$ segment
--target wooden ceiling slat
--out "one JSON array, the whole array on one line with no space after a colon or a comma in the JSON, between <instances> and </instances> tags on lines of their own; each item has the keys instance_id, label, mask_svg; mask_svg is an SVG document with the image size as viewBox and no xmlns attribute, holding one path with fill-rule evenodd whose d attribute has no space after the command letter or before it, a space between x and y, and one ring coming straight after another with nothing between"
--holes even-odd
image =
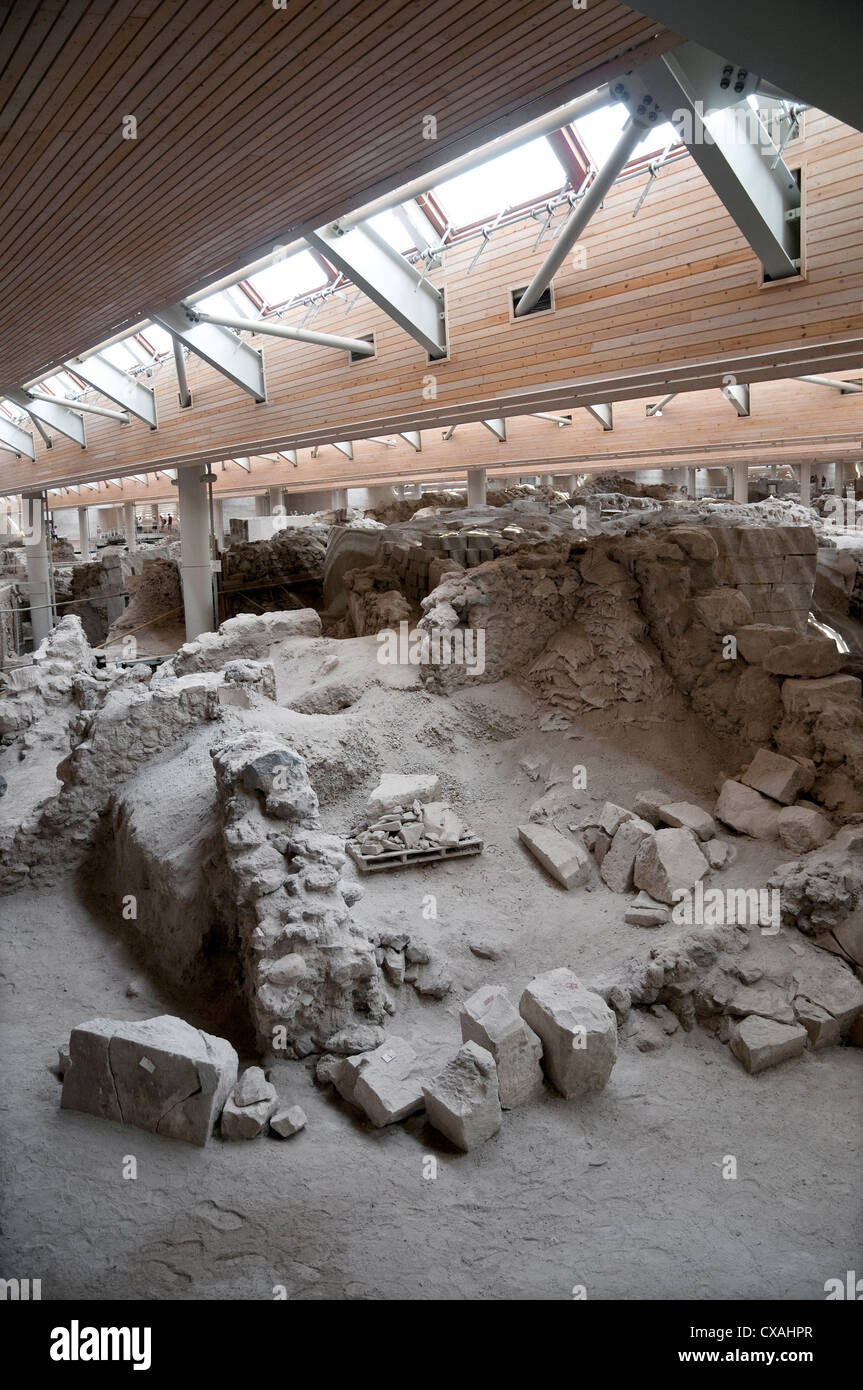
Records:
<instances>
[{"instance_id":1,"label":"wooden ceiling slat","mask_svg":"<svg viewBox=\"0 0 863 1390\"><path fill-rule=\"evenodd\" d=\"M517 115L591 86L590 76L619 54L662 34L661 27L612 0L593 0L586 11L561 14L560 0L431 0L423 10L402 0L294 3L283 12L254 0L206 5L185 0L41 2L12 5L0 29L8 94L0 152L10 214L0 235L0 380L8 385L30 379L51 364L94 345L158 305L236 267L299 223L323 220L412 175L432 154L420 137L420 116L430 111L442 120L436 153L442 162L477 134L476 144L519 122ZM137 115L145 139L121 141L121 114Z\"/></svg>"},{"instance_id":2,"label":"wooden ceiling slat","mask_svg":"<svg viewBox=\"0 0 863 1390\"><path fill-rule=\"evenodd\" d=\"M4 22L0 34L0 101L4 107L11 97L21 72L25 70L35 52L55 21L59 6L52 7L28 1L6 7Z\"/></svg>"},{"instance_id":3,"label":"wooden ceiling slat","mask_svg":"<svg viewBox=\"0 0 863 1390\"><path fill-rule=\"evenodd\" d=\"M246 189L251 190L250 195L255 201L260 202L258 183L261 178L269 178L269 170L265 167L255 169L246 181L236 181L232 179L231 186L234 200ZM112 227L110 221L106 219L102 221L103 241L112 242L116 233L122 230L126 210L121 210L117 215L117 228ZM164 199L159 210L163 218L169 221L173 216L182 214L182 199L186 195L179 193L180 205L167 205ZM273 175L277 172L281 159L281 152L277 150L273 155ZM368 162L368 150L361 146L357 158L367 166ZM213 211L218 207L221 195L217 188L213 194ZM285 223L281 223L276 234L281 235ZM157 235L158 227L155 222L151 232ZM295 179L297 171L292 164L291 173ZM226 178L231 170L223 169L222 173ZM64 227L64 235L69 236L68 231ZM369 120L373 119L373 113L369 113ZM361 168L361 162L354 167ZM343 172L350 172L342 167ZM131 189L128 196L132 196Z\"/></svg>"},{"instance_id":4,"label":"wooden ceiling slat","mask_svg":"<svg viewBox=\"0 0 863 1390\"><path fill-rule=\"evenodd\" d=\"M146 126L142 130L141 146L135 146L136 174L125 190L124 203L139 194L156 162L163 163L164 171L160 170L163 187L170 177L170 170L179 167L187 178L192 176L188 154L196 139L203 137L214 155L194 170L194 178L205 185L214 165L225 178L229 171L218 162L224 157L220 138L228 132L239 147L238 157L243 164L248 158L248 149L240 144L250 136L244 124L236 120L235 107L246 99L250 118L255 122L259 139L263 131L272 147L273 115L266 99L278 97L284 88L283 58L279 52L266 63L267 83L252 88L244 84L236 94L226 83L239 81L240 73L216 74L216 90L222 87L227 94L217 107L207 106L207 89L203 84L199 90L201 102L178 128L160 117L157 142L151 137L146 145ZM84 199L130 158L129 145L119 141L119 119L106 152L102 146L84 166L75 169L75 200ZM74 214L74 205L60 205L54 213L46 213L44 232L61 231L64 238L74 237L78 223L67 219ZM341 73L337 67L342 50L328 45L327 58L342 84L349 82L353 71ZM298 120L305 114L297 91L291 90L291 121ZM314 90L314 100L318 106L327 104L328 88ZM371 51L377 43L373 22L365 40ZM322 6L318 32L325 33L327 22L326 6ZM123 98L132 112L136 109L136 95L132 91ZM390 9L397 13L404 0L390 0ZM378 74L374 67L366 69L366 78L373 80ZM364 43L355 30L354 47L362 49ZM54 191L61 199L66 185L61 185ZM357 70L368 62L364 52ZM0 236L0 253L5 248Z\"/></svg>"},{"instance_id":5,"label":"wooden ceiling slat","mask_svg":"<svg viewBox=\"0 0 863 1390\"><path fill-rule=\"evenodd\" d=\"M151 28L158 36L158 44L149 26L142 24L124 35L125 41L108 54L110 66L101 63L99 80L87 90L90 97L102 94L97 105L87 101L83 122L67 124L65 144L54 151L54 159L44 159L36 166L24 162L25 187L29 196L37 196L49 186L61 208L67 190L80 197L88 191L83 181L88 170L101 167L102 178L107 180L112 173L110 154L115 165L130 146L121 139L121 115L135 112L139 82L141 96L153 84L153 72L159 68L159 58L170 68L176 59L178 37L187 39L201 19L201 8L191 0L184 0L184 9L178 13L175 0L163 0ZM211 21L221 9L214 3L206 14ZM81 159L91 137L94 142L84 163Z\"/></svg>"}]
</instances>

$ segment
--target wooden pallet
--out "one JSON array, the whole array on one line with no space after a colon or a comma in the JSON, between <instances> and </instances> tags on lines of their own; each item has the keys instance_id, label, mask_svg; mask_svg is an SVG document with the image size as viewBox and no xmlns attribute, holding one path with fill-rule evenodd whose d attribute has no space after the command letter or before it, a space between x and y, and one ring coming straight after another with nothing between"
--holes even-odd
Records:
<instances>
[{"instance_id":1,"label":"wooden pallet","mask_svg":"<svg viewBox=\"0 0 863 1390\"><path fill-rule=\"evenodd\" d=\"M484 842L474 837L466 837L453 846L444 846L434 849L405 849L401 851L388 851L376 856L363 856L354 840L346 842L346 850L362 873L371 873L423 864L438 862L458 857L464 857L481 853L484 848Z\"/></svg>"}]
</instances>

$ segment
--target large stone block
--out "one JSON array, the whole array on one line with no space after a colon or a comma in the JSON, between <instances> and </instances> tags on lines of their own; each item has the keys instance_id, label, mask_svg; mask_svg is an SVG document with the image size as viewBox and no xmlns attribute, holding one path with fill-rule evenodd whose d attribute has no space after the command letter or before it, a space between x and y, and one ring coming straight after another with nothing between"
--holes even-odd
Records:
<instances>
[{"instance_id":1,"label":"large stone block","mask_svg":"<svg viewBox=\"0 0 863 1390\"><path fill-rule=\"evenodd\" d=\"M780 528L769 526L746 526L737 529L737 552L742 559L753 560L765 560L784 554L787 546L780 533Z\"/></svg>"},{"instance_id":2,"label":"large stone block","mask_svg":"<svg viewBox=\"0 0 863 1390\"><path fill-rule=\"evenodd\" d=\"M764 669L771 674L790 677L821 678L836 674L841 668L846 659L831 639L824 637L798 638L783 646L775 646L763 659Z\"/></svg>"},{"instance_id":3,"label":"large stone block","mask_svg":"<svg viewBox=\"0 0 863 1390\"><path fill-rule=\"evenodd\" d=\"M826 951L813 956L808 956L795 967L793 972L797 993L794 1003L798 1012L804 1001L817 1006L831 1016L836 1022L840 1037L844 1036L851 1028L855 1020L863 1011L863 985L846 962Z\"/></svg>"},{"instance_id":4,"label":"large stone block","mask_svg":"<svg viewBox=\"0 0 863 1390\"><path fill-rule=\"evenodd\" d=\"M796 641L799 636L798 628L765 624L753 624L736 629L738 652L749 664L761 665L775 648L785 646Z\"/></svg>"},{"instance_id":5,"label":"large stone block","mask_svg":"<svg viewBox=\"0 0 863 1390\"><path fill-rule=\"evenodd\" d=\"M731 1050L747 1071L754 1074L801 1054L805 1050L807 1039L807 1029L799 1024L786 1024L752 1014L732 1026L730 1041Z\"/></svg>"},{"instance_id":6,"label":"large stone block","mask_svg":"<svg viewBox=\"0 0 863 1390\"><path fill-rule=\"evenodd\" d=\"M784 806L778 817L778 835L784 847L795 854L805 854L823 845L831 836L833 827L827 817L813 807L797 806Z\"/></svg>"},{"instance_id":7,"label":"large stone block","mask_svg":"<svg viewBox=\"0 0 863 1390\"><path fill-rule=\"evenodd\" d=\"M423 1087L423 1097L429 1122L464 1153L485 1142L500 1129L502 1119L495 1062L491 1053L473 1041L467 1041L443 1070Z\"/></svg>"},{"instance_id":8,"label":"large stone block","mask_svg":"<svg viewBox=\"0 0 863 1390\"><path fill-rule=\"evenodd\" d=\"M777 583L771 585L771 610L778 611L794 610L808 612L812 598L812 587L810 583L798 584Z\"/></svg>"},{"instance_id":9,"label":"large stone block","mask_svg":"<svg viewBox=\"0 0 863 1390\"><path fill-rule=\"evenodd\" d=\"M562 967L537 976L522 994L519 1005L521 1016L540 1038L543 1046L543 1064L547 1077L559 1092L567 1098L576 1098L597 1093L605 1087L617 1056L617 1027L614 1013L600 996L583 985L570 969Z\"/></svg>"},{"instance_id":10,"label":"large stone block","mask_svg":"<svg viewBox=\"0 0 863 1390\"><path fill-rule=\"evenodd\" d=\"M645 837L654 835L654 828L649 822L638 817L631 817L619 826L603 859L600 868L600 875L611 891L621 893L631 890L633 882L633 873L636 855Z\"/></svg>"},{"instance_id":11,"label":"large stone block","mask_svg":"<svg viewBox=\"0 0 863 1390\"><path fill-rule=\"evenodd\" d=\"M463 1042L472 1041L492 1055L496 1064L501 1106L509 1110L542 1092L543 1080L541 1065L542 1047L540 1039L525 1022L509 998L506 988L499 985L483 985L465 1000L459 1015Z\"/></svg>"},{"instance_id":12,"label":"large stone block","mask_svg":"<svg viewBox=\"0 0 863 1390\"><path fill-rule=\"evenodd\" d=\"M202 1032L176 1017L162 1016L135 1023L98 1018L71 1030L68 1065L64 1078L61 1108L79 1110L201 1146L205 1145L237 1078L238 1055L228 1041Z\"/></svg>"},{"instance_id":13,"label":"large stone block","mask_svg":"<svg viewBox=\"0 0 863 1390\"><path fill-rule=\"evenodd\" d=\"M600 809L596 823L602 831L610 837L613 837L620 825L626 820L632 818L633 813L626 808L610 802L605 802Z\"/></svg>"},{"instance_id":14,"label":"large stone block","mask_svg":"<svg viewBox=\"0 0 863 1390\"><path fill-rule=\"evenodd\" d=\"M333 1083L343 1098L363 1112L374 1126L382 1127L401 1120L423 1107L423 1072L414 1050L406 1040L396 1036L391 1036L377 1049L344 1058L334 1074Z\"/></svg>"},{"instance_id":15,"label":"large stone block","mask_svg":"<svg viewBox=\"0 0 863 1390\"><path fill-rule=\"evenodd\" d=\"M221 1115L220 1132L223 1139L231 1141L249 1141L258 1138L263 1132L269 1120L279 1109L280 1103L274 1087L265 1081L266 1094L256 1101L242 1104L237 1100L239 1088L235 1088L233 1095L227 1100Z\"/></svg>"},{"instance_id":16,"label":"large stone block","mask_svg":"<svg viewBox=\"0 0 863 1390\"><path fill-rule=\"evenodd\" d=\"M415 800L424 803L436 801L440 798L441 787L438 777L431 774L385 774L367 801L366 814L368 821L372 823L399 806L409 808Z\"/></svg>"},{"instance_id":17,"label":"large stone block","mask_svg":"<svg viewBox=\"0 0 863 1390\"><path fill-rule=\"evenodd\" d=\"M805 714L819 711L834 700L861 700L861 679L847 674L837 674L831 676L813 679L786 679L782 684L781 690L783 706L788 714Z\"/></svg>"},{"instance_id":18,"label":"large stone block","mask_svg":"<svg viewBox=\"0 0 863 1390\"><path fill-rule=\"evenodd\" d=\"M670 798L667 793L656 789L643 789L637 793L633 801L633 811L635 815L648 822L656 828L661 825L660 808L668 803Z\"/></svg>"},{"instance_id":19,"label":"large stone block","mask_svg":"<svg viewBox=\"0 0 863 1390\"><path fill-rule=\"evenodd\" d=\"M809 769L795 760L765 748L761 748L741 776L741 783L784 805L792 804L801 792L811 786L813 769Z\"/></svg>"},{"instance_id":20,"label":"large stone block","mask_svg":"<svg viewBox=\"0 0 863 1390\"><path fill-rule=\"evenodd\" d=\"M552 826L535 823L529 823L518 826L519 837L526 847L550 874L567 889L583 885L590 879L590 856L582 844L563 835Z\"/></svg>"},{"instance_id":21,"label":"large stone block","mask_svg":"<svg viewBox=\"0 0 863 1390\"><path fill-rule=\"evenodd\" d=\"M693 602L699 616L710 631L718 635L733 633L740 627L750 625L753 620L752 607L744 594L733 588L722 588L700 594Z\"/></svg>"},{"instance_id":22,"label":"large stone block","mask_svg":"<svg viewBox=\"0 0 863 1390\"><path fill-rule=\"evenodd\" d=\"M665 803L659 810L660 820L665 825L674 828L687 828L692 830L699 840L706 841L712 839L716 834L716 827L712 817L697 804L685 802Z\"/></svg>"},{"instance_id":23,"label":"large stone block","mask_svg":"<svg viewBox=\"0 0 863 1390\"><path fill-rule=\"evenodd\" d=\"M714 812L716 818L740 833L749 835L754 838L770 838L778 835L778 819L779 809L776 803L764 796L758 791L739 782L729 779L723 784Z\"/></svg>"},{"instance_id":24,"label":"large stone block","mask_svg":"<svg viewBox=\"0 0 863 1390\"><path fill-rule=\"evenodd\" d=\"M660 902L671 904L679 892L690 889L709 871L709 865L693 832L686 828L659 829L650 839L645 838L639 847L636 857L633 876L635 885Z\"/></svg>"}]
</instances>

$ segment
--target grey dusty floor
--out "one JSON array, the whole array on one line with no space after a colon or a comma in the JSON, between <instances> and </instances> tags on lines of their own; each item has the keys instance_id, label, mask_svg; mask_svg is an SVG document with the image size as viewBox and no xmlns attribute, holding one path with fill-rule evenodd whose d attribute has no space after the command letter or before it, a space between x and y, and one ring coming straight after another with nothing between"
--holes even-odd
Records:
<instances>
[{"instance_id":1,"label":"grey dusty floor","mask_svg":"<svg viewBox=\"0 0 863 1390\"><path fill-rule=\"evenodd\" d=\"M2 1262L2 1275L42 1279L43 1298L271 1299L280 1285L289 1299L570 1299L577 1284L593 1299L823 1299L825 1280L860 1267L859 1154L863 1053L850 1047L809 1055L756 1077L746 1075L723 1046L700 1032L675 1035L661 1052L646 1054L624 1045L606 1092L587 1104L566 1103L552 1095L506 1115L501 1133L477 1152L457 1156L418 1119L377 1133L364 1128L332 1097L314 1088L306 1063L280 1063L273 1074L282 1096L305 1107L309 1128L295 1139L196 1148L60 1110L55 1051L74 1024L96 1015L135 1018L176 1011L212 1029L221 1001L213 997L197 1016L154 988L131 958L118 923L107 925L72 880L58 889L26 892L2 900ZM545 788L518 768L523 756L541 754L561 768L589 765L591 794L625 801L639 786L660 784L708 805L723 752L688 715L668 727L581 728L579 740L541 733L521 693L501 687L462 699L450 710L467 724L463 757L458 729L444 759L462 811L486 835L487 851L479 859L374 880L355 912L362 922L403 922L441 945L456 978L453 996L439 1004L400 990L394 1027L433 1059L451 1054L458 1041L458 1000L485 980L508 982L516 993L536 971L568 963L588 979L665 938L622 923L622 900L603 889L568 895L546 880L514 841L513 828ZM403 725L392 722L393 766L410 766L426 734L406 706ZM478 701L510 726L511 736L483 742L472 739L470 705ZM753 885L764 882L776 855L742 841L739 863ZM507 949L494 965L475 959L467 942L492 933ZM434 892L438 919L422 920L422 898ZM329 806L324 821L344 830L345 811ZM727 1155L737 1158L737 1180L722 1176ZM129 1155L137 1161L137 1179L122 1176Z\"/></svg>"}]
</instances>

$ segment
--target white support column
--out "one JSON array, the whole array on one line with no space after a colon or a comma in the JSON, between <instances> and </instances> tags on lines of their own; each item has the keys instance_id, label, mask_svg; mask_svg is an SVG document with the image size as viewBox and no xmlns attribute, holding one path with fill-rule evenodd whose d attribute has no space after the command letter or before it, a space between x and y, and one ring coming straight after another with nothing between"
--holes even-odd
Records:
<instances>
[{"instance_id":1,"label":"white support column","mask_svg":"<svg viewBox=\"0 0 863 1390\"><path fill-rule=\"evenodd\" d=\"M467 480L467 501L469 506L486 506L487 482L487 476L486 469L481 467L476 467L468 469Z\"/></svg>"},{"instance_id":2,"label":"white support column","mask_svg":"<svg viewBox=\"0 0 863 1390\"><path fill-rule=\"evenodd\" d=\"M255 513L257 517L267 517L271 514L270 510L269 495L265 493L255 495Z\"/></svg>"},{"instance_id":3,"label":"white support column","mask_svg":"<svg viewBox=\"0 0 863 1390\"><path fill-rule=\"evenodd\" d=\"M89 518L88 509L85 505L77 508L79 532L79 545L82 563L88 563L91 557L91 553L89 531Z\"/></svg>"},{"instance_id":4,"label":"white support column","mask_svg":"<svg viewBox=\"0 0 863 1390\"><path fill-rule=\"evenodd\" d=\"M23 498L23 518L25 538L33 542L25 546L31 624L34 650L49 636L54 624L55 615L51 603L50 559L47 541L45 508L41 496Z\"/></svg>"},{"instance_id":5,"label":"white support column","mask_svg":"<svg viewBox=\"0 0 863 1390\"><path fill-rule=\"evenodd\" d=\"M155 529L158 531L160 524L160 512L158 503L150 503L150 511L151 519L155 524Z\"/></svg>"},{"instance_id":6,"label":"white support column","mask_svg":"<svg viewBox=\"0 0 863 1390\"><path fill-rule=\"evenodd\" d=\"M134 502L126 502L124 505L124 528L127 548L131 551L137 549L136 511Z\"/></svg>"},{"instance_id":7,"label":"white support column","mask_svg":"<svg viewBox=\"0 0 863 1390\"><path fill-rule=\"evenodd\" d=\"M728 465L725 470L726 474L726 498L733 498L734 486L734 469Z\"/></svg>"},{"instance_id":8,"label":"white support column","mask_svg":"<svg viewBox=\"0 0 863 1390\"><path fill-rule=\"evenodd\" d=\"M798 475L800 499L802 505L811 505L811 465L808 463L801 463L798 467Z\"/></svg>"},{"instance_id":9,"label":"white support column","mask_svg":"<svg viewBox=\"0 0 863 1390\"><path fill-rule=\"evenodd\" d=\"M277 507L281 507L284 505L283 498L283 490L281 486L267 488L268 510L268 514L274 514Z\"/></svg>"},{"instance_id":10,"label":"white support column","mask_svg":"<svg viewBox=\"0 0 863 1390\"><path fill-rule=\"evenodd\" d=\"M834 470L833 487L834 495L838 497L844 497L845 477L845 463L837 461L833 466Z\"/></svg>"},{"instance_id":11,"label":"white support column","mask_svg":"<svg viewBox=\"0 0 863 1390\"><path fill-rule=\"evenodd\" d=\"M690 500L695 500L697 496L697 469L694 467L688 467L686 470L686 481L687 493Z\"/></svg>"},{"instance_id":12,"label":"white support column","mask_svg":"<svg viewBox=\"0 0 863 1390\"><path fill-rule=\"evenodd\" d=\"M203 632L215 630L215 617L210 549L209 500L207 484L199 466L179 468L177 481L181 531L181 573L187 641L192 641Z\"/></svg>"},{"instance_id":13,"label":"white support column","mask_svg":"<svg viewBox=\"0 0 863 1390\"><path fill-rule=\"evenodd\" d=\"M217 548L221 552L224 546L224 536L225 530L223 508L223 499L213 497L213 520L214 532Z\"/></svg>"},{"instance_id":14,"label":"white support column","mask_svg":"<svg viewBox=\"0 0 863 1390\"><path fill-rule=\"evenodd\" d=\"M332 490L331 499L331 508L334 510L347 510L347 489L341 488L336 488Z\"/></svg>"},{"instance_id":15,"label":"white support column","mask_svg":"<svg viewBox=\"0 0 863 1390\"><path fill-rule=\"evenodd\" d=\"M748 485L749 466L747 461L741 460L734 463L734 502L748 502Z\"/></svg>"}]
</instances>

